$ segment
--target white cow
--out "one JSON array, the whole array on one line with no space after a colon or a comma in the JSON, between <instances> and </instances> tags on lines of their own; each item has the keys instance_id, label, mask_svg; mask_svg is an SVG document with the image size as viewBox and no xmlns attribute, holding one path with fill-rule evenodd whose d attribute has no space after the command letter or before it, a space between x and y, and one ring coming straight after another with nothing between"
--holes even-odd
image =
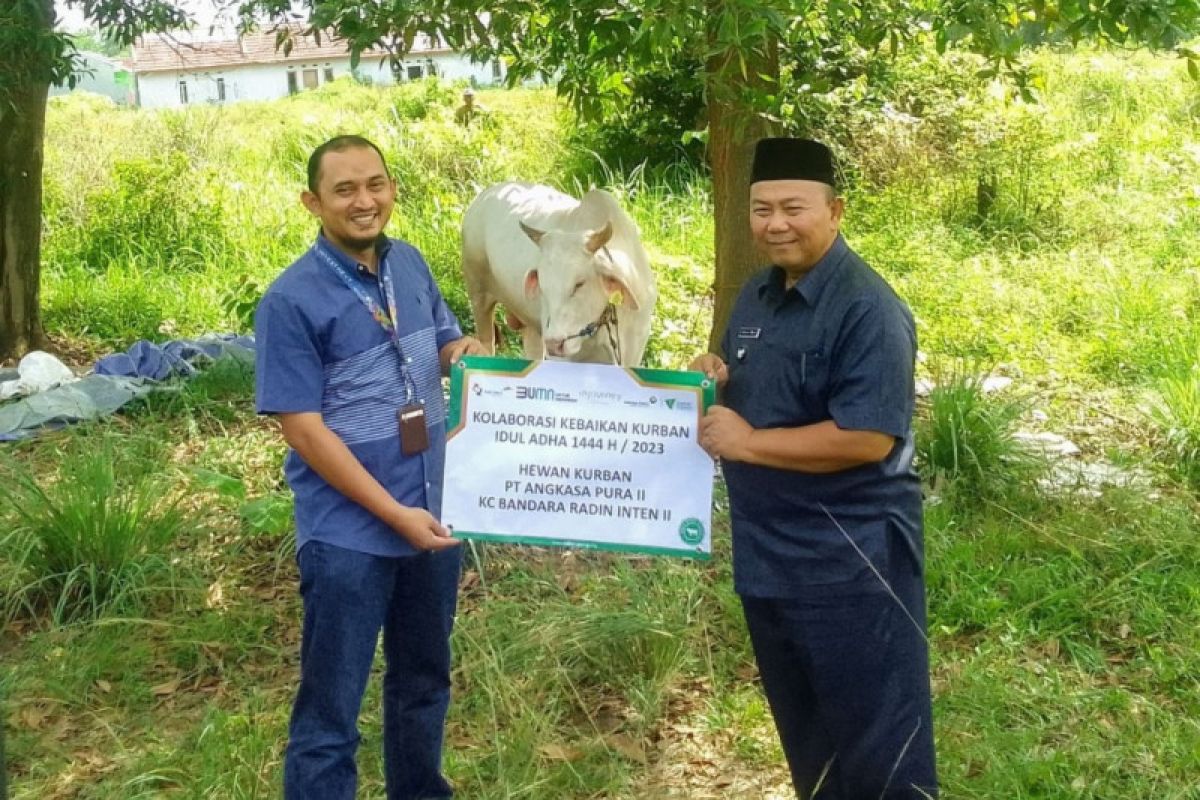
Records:
<instances>
[{"instance_id":1,"label":"white cow","mask_svg":"<svg viewBox=\"0 0 1200 800\"><path fill-rule=\"evenodd\" d=\"M472 203L463 218L463 271L480 341L489 352L495 352L494 308L503 303L509 323L522 331L525 356L534 360L547 356L575 361L639 366L644 352L657 295L655 281L636 226L608 192L592 189L580 201L545 186L511 182L488 187Z\"/></svg>"}]
</instances>

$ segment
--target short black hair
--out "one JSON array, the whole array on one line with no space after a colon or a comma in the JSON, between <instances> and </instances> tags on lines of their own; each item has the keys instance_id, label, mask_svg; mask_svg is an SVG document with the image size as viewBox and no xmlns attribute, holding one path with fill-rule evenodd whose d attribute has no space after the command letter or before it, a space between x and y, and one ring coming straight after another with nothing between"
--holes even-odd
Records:
<instances>
[{"instance_id":1,"label":"short black hair","mask_svg":"<svg viewBox=\"0 0 1200 800\"><path fill-rule=\"evenodd\" d=\"M350 149L365 148L373 149L379 156L384 166L385 172L390 177L385 157L379 147L365 137L349 134L336 136L319 145L311 154L307 163L307 184L309 191L316 193L319 176L321 161L326 152L343 152Z\"/></svg>"}]
</instances>

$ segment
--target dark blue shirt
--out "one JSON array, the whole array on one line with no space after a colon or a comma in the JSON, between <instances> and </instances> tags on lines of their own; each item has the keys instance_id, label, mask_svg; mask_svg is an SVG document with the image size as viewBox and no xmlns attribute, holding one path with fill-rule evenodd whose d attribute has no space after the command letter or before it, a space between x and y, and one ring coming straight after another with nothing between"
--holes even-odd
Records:
<instances>
[{"instance_id":1,"label":"dark blue shirt","mask_svg":"<svg viewBox=\"0 0 1200 800\"><path fill-rule=\"evenodd\" d=\"M785 289L785 271L772 266L748 281L741 291L722 341L722 354L730 370L722 401L756 428L792 428L832 420L842 429L878 431L897 438L885 460L826 475L722 461L730 496L733 534L735 590L744 595L775 598L861 590L878 583L865 559L887 576L889 552L906 553L920 563L922 548L922 510L919 480L912 466L913 447L912 426L916 337L912 314L885 281L859 258L839 235L827 254L792 288ZM900 548L888 547L891 536L902 536ZM822 504L846 532L839 531Z\"/></svg>"},{"instance_id":2,"label":"dark blue shirt","mask_svg":"<svg viewBox=\"0 0 1200 800\"><path fill-rule=\"evenodd\" d=\"M400 348L334 270L312 249L287 268L271 285L257 307L255 322L257 354L256 395L259 414L317 412L365 467L400 503L440 515L445 446L445 406L441 387L439 350L462 335L456 319L446 304L422 256L413 246L398 240L380 240L379 270L388 270L395 288ZM295 496L297 550L311 539L362 552L385 556L410 554L412 546L375 516L331 486L291 450L285 462L285 474ZM430 447L422 454L405 457L401 452L397 411L407 403L410 385L413 402L423 403ZM315 246L334 259L384 308L388 307L377 278L319 236Z\"/></svg>"}]
</instances>

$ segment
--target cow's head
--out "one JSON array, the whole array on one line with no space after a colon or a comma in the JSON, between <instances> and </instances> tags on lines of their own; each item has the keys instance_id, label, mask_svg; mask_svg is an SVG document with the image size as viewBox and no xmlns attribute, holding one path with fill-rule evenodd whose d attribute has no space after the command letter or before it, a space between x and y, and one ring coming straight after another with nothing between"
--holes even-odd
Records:
<instances>
[{"instance_id":1,"label":"cow's head","mask_svg":"<svg viewBox=\"0 0 1200 800\"><path fill-rule=\"evenodd\" d=\"M638 309L637 299L613 262L613 256L606 247L613 234L612 222L607 222L602 228L585 231L539 231L520 222L521 229L538 246L539 254L536 266L525 274L524 286L527 297L539 300L541 330L547 353L554 357L569 358L578 353L586 339L578 335L602 316L611 297L619 294L621 302Z\"/></svg>"}]
</instances>

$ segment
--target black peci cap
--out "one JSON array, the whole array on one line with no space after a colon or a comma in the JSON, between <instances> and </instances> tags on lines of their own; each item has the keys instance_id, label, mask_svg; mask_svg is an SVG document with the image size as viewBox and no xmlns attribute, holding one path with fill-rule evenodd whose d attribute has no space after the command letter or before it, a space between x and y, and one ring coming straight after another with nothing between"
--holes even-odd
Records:
<instances>
[{"instance_id":1,"label":"black peci cap","mask_svg":"<svg viewBox=\"0 0 1200 800\"><path fill-rule=\"evenodd\" d=\"M809 180L836 186L835 169L832 153L825 145L815 140L781 137L762 139L757 143L752 167L751 182L779 180Z\"/></svg>"}]
</instances>

